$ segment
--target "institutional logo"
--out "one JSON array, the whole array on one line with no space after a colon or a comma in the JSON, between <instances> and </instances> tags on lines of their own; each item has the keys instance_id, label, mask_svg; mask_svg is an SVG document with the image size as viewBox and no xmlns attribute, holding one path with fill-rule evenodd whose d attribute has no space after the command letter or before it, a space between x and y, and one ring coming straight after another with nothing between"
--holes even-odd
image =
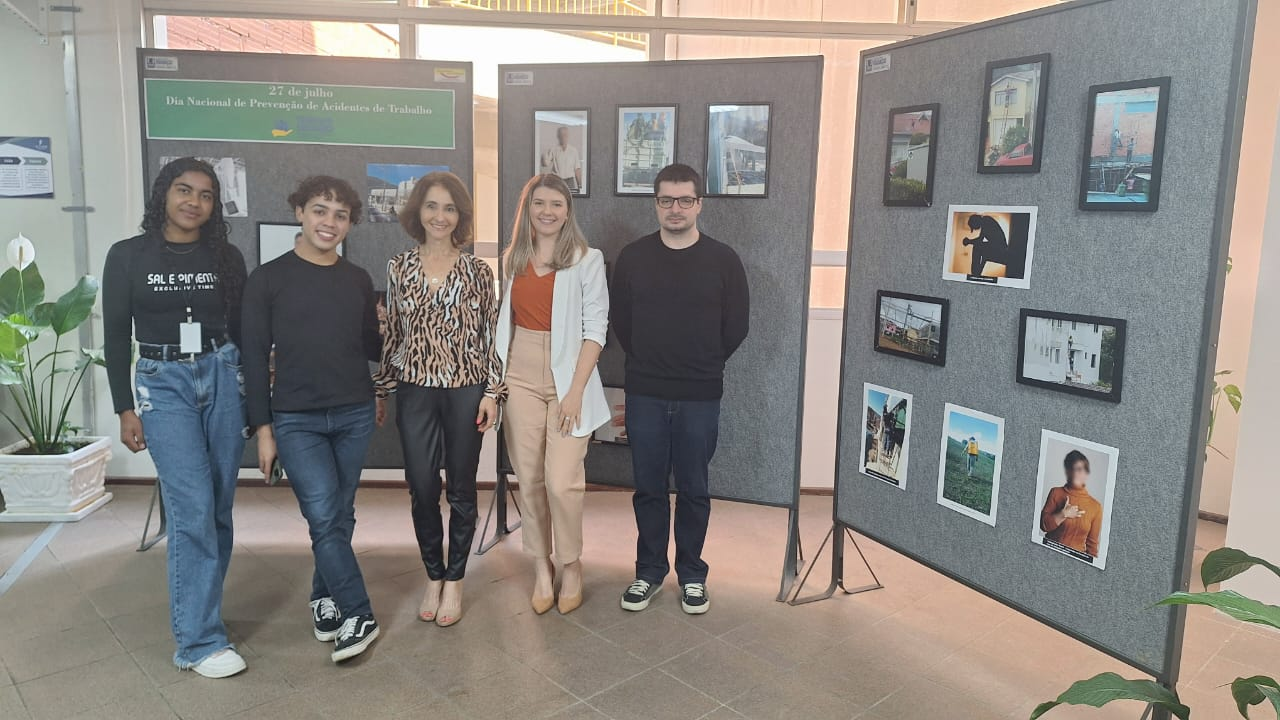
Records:
<instances>
[{"instance_id":1,"label":"institutional logo","mask_svg":"<svg viewBox=\"0 0 1280 720\"><path fill-rule=\"evenodd\" d=\"M282 119L276 121L274 128L270 131L273 138L281 138L289 136L293 133L293 129L290 128L288 121Z\"/></svg>"}]
</instances>

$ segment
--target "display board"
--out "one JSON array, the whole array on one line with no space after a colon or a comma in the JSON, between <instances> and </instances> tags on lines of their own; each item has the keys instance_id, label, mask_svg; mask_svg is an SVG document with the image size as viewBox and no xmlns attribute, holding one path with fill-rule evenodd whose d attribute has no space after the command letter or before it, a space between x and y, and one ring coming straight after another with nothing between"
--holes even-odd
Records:
<instances>
[{"instance_id":1,"label":"display board","mask_svg":"<svg viewBox=\"0 0 1280 720\"><path fill-rule=\"evenodd\" d=\"M344 178L365 198L365 218L352 229L343 249L346 258L369 272L378 291L385 291L387 261L413 244L394 217L417 178L435 169L448 169L472 186L472 70L469 62L321 57L298 55L139 49L138 55L146 188L169 157L194 156L211 160L222 181L224 214L231 228L231 240L243 253L250 272L257 267L261 248L277 248L296 218L286 198L301 178L318 173ZM403 468L403 458L394 422L394 403L388 403L388 423L375 433L365 463L366 468ZM242 465L256 468L256 444L249 441Z\"/></svg>"},{"instance_id":2,"label":"display board","mask_svg":"<svg viewBox=\"0 0 1280 720\"><path fill-rule=\"evenodd\" d=\"M1151 605L1170 592L1188 587L1205 433L1254 7L1252 1L1167 0L1156 13L1142 0L1085 0L864 52L859 94L839 422L836 520L1169 683L1176 681L1184 613ZM932 206L890 207L884 184L913 176L907 165L924 152L933 157ZM945 366L875 350L886 340L930 359L938 355L924 340L936 338L938 307L946 307ZM881 290L918 295L907 318L905 300L876 313ZM908 114L891 122L891 112L935 103L932 117ZM1069 466L1076 483L1087 475L1087 495L1064 489Z\"/></svg>"},{"instance_id":3,"label":"display board","mask_svg":"<svg viewBox=\"0 0 1280 720\"><path fill-rule=\"evenodd\" d=\"M713 182L698 221L702 232L733 247L744 262L751 292L750 335L727 364L718 448L710 470L713 497L793 508L798 498L803 383L822 59L810 58L500 66L500 196L503 248L508 241L522 186L538 170L559 165L566 176L574 170L547 153L556 149L560 127L575 146L585 123L587 143L576 150L586 170L573 208L592 246L601 249L610 265L626 244L658 230L651 178L661 166L673 161L692 165ZM630 448L622 443L592 442L586 459L588 483L632 486ZM598 363L605 387L623 387L624 355L611 339Z\"/></svg>"}]
</instances>

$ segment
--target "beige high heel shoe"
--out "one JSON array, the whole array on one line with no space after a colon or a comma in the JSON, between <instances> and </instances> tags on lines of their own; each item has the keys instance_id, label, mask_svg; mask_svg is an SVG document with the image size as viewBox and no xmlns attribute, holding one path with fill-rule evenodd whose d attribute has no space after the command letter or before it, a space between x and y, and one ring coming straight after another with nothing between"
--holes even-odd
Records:
<instances>
[{"instance_id":1,"label":"beige high heel shoe","mask_svg":"<svg viewBox=\"0 0 1280 720\"><path fill-rule=\"evenodd\" d=\"M538 594L537 589L538 582L535 579L535 589L531 599L531 606L536 615L546 614L556 603L554 588L554 564L548 559L535 560L535 576L542 575L538 571L539 568L547 569L547 574L550 576L548 582L552 589L550 593L544 596Z\"/></svg>"},{"instance_id":2,"label":"beige high heel shoe","mask_svg":"<svg viewBox=\"0 0 1280 720\"><path fill-rule=\"evenodd\" d=\"M563 574L564 578L576 574L568 568L576 566L577 588L571 588L572 592L567 592L563 580L558 603L558 612L563 615L569 613L581 606L583 599L582 586L583 588L581 560L566 565Z\"/></svg>"},{"instance_id":3,"label":"beige high heel shoe","mask_svg":"<svg viewBox=\"0 0 1280 720\"><path fill-rule=\"evenodd\" d=\"M435 621L436 625L442 628L449 627L459 622L463 618L462 605L462 580L444 581L440 604L437 610Z\"/></svg>"},{"instance_id":4,"label":"beige high heel shoe","mask_svg":"<svg viewBox=\"0 0 1280 720\"><path fill-rule=\"evenodd\" d=\"M439 605L441 596L441 592L444 581L442 580L437 581L428 579L427 586L420 607L418 616L421 621L426 622L434 622Z\"/></svg>"}]
</instances>

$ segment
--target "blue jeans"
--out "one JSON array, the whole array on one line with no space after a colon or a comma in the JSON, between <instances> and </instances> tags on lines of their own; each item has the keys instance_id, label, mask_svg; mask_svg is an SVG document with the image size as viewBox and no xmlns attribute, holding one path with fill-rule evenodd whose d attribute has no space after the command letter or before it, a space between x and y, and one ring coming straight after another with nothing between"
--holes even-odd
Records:
<instances>
[{"instance_id":1,"label":"blue jeans","mask_svg":"<svg viewBox=\"0 0 1280 720\"><path fill-rule=\"evenodd\" d=\"M163 361L138 359L135 374L136 407L161 486L167 525L167 558L171 627L176 646L173 662L184 670L231 646L221 616L223 587L233 547L232 509L246 424L239 350L231 344L194 360Z\"/></svg>"},{"instance_id":2,"label":"blue jeans","mask_svg":"<svg viewBox=\"0 0 1280 720\"><path fill-rule=\"evenodd\" d=\"M706 582L708 567L701 557L710 515L708 467L717 446L720 401L670 401L653 397L628 394L626 398L626 428L631 448L635 488L633 506L638 531L636 578L660 584L670 570L667 553L670 525L669 477L674 476L677 495L675 514L676 573L680 585Z\"/></svg>"},{"instance_id":3,"label":"blue jeans","mask_svg":"<svg viewBox=\"0 0 1280 720\"><path fill-rule=\"evenodd\" d=\"M375 427L375 402L371 401L313 411L273 413L273 428L279 457L309 528L315 565L311 601L331 596L344 617L371 614L370 600L352 546L355 518L354 502L367 449Z\"/></svg>"}]
</instances>

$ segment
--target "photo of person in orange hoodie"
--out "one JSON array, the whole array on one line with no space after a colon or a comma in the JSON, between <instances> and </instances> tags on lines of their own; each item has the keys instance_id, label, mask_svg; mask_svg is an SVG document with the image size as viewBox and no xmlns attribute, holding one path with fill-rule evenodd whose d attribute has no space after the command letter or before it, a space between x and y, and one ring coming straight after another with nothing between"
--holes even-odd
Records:
<instances>
[{"instance_id":1,"label":"photo of person in orange hoodie","mask_svg":"<svg viewBox=\"0 0 1280 720\"><path fill-rule=\"evenodd\" d=\"M1105 563L1107 538L1109 531L1109 510L1115 482L1117 451L1111 448L1045 431L1042 446L1040 473L1040 499L1036 532L1033 537L1037 542L1101 569ZM1064 478L1060 485L1056 478Z\"/></svg>"}]
</instances>

